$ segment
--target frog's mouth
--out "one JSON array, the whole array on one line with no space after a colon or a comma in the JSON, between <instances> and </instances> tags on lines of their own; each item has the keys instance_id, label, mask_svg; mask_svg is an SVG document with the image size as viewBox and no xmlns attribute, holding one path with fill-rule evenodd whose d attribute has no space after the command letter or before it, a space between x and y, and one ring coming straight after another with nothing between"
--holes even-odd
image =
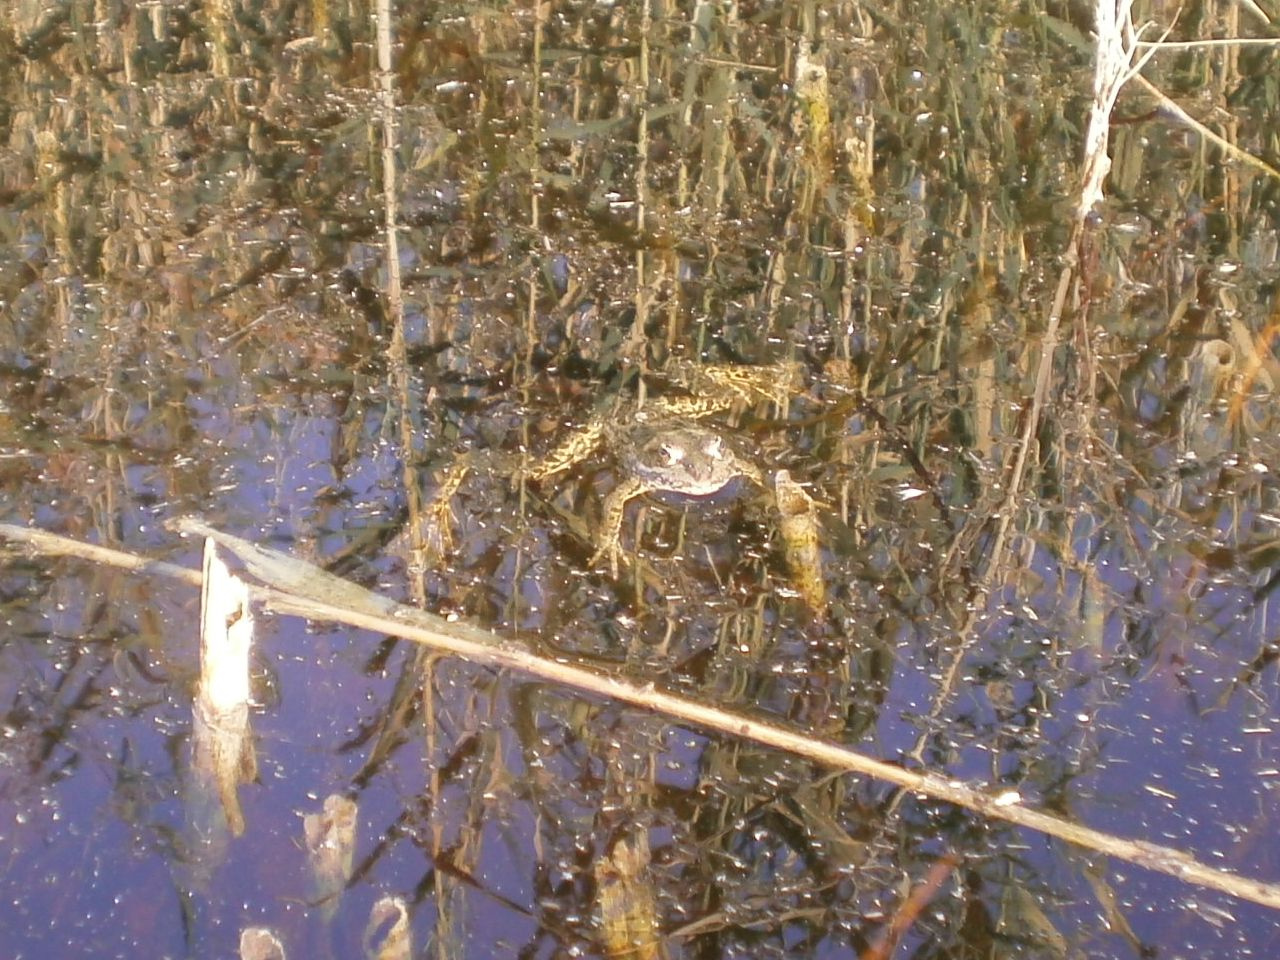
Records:
<instances>
[{"instance_id":1,"label":"frog's mouth","mask_svg":"<svg viewBox=\"0 0 1280 960\"><path fill-rule=\"evenodd\" d=\"M714 502L736 499L743 491L753 486L749 478L742 475L737 475L727 478L716 476L709 476L703 479L687 474L678 488L659 486L647 490L646 495L661 503L679 504L690 500Z\"/></svg>"}]
</instances>

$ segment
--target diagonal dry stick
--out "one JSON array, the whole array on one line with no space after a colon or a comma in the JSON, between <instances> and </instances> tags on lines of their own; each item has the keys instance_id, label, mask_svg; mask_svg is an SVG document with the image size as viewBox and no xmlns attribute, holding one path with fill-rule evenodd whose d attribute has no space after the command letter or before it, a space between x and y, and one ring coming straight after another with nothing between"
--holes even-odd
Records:
<instances>
[{"instance_id":1,"label":"diagonal dry stick","mask_svg":"<svg viewBox=\"0 0 1280 960\"><path fill-rule=\"evenodd\" d=\"M748 740L792 754L829 769L862 774L929 798L952 803L984 816L1024 827L1192 883L1280 910L1280 887L1204 864L1181 850L1112 835L1024 806L1009 793L991 794L935 773L912 771L787 727L729 711L589 667L541 656L520 640L502 638L477 627L404 606L287 555L220 532L194 519L176 521L178 529L209 536L241 558L254 576L264 580L265 586L254 588L254 595L275 612L340 623L403 638L479 664L514 670L585 693L633 705L706 730ZM78 557L99 563L178 578L190 583L199 578L197 572L20 526L0 524L0 537L26 543L41 553ZM344 607L327 601L340 596Z\"/></svg>"}]
</instances>

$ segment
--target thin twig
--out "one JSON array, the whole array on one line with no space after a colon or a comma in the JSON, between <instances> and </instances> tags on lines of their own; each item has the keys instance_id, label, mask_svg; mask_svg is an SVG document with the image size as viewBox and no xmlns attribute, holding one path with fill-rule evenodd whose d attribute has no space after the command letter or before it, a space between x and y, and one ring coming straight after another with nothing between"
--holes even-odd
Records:
<instances>
[{"instance_id":1,"label":"thin twig","mask_svg":"<svg viewBox=\"0 0 1280 960\"><path fill-rule=\"evenodd\" d=\"M1162 107L1172 113L1176 118L1219 147L1229 156L1273 178L1280 180L1280 172L1264 161L1226 140L1192 117L1181 107L1144 77L1136 74L1133 79L1137 80L1150 94L1158 99Z\"/></svg>"},{"instance_id":2,"label":"thin twig","mask_svg":"<svg viewBox=\"0 0 1280 960\"><path fill-rule=\"evenodd\" d=\"M1280 38L1218 38L1193 41L1136 41L1136 47L1152 50L1156 53L1188 50L1199 48L1222 47L1269 46L1280 46Z\"/></svg>"}]
</instances>

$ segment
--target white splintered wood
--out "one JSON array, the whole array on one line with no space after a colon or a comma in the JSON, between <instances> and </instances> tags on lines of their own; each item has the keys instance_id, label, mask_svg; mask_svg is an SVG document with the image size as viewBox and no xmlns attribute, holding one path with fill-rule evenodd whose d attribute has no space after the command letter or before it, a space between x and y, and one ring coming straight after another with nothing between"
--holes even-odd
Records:
<instances>
[{"instance_id":1,"label":"white splintered wood","mask_svg":"<svg viewBox=\"0 0 1280 960\"><path fill-rule=\"evenodd\" d=\"M248 703L250 694L249 671L249 656L254 628L249 595L249 586L231 572L219 555L219 546L211 539L206 539L204 548L200 646L201 652L200 698L213 714L225 714Z\"/></svg>"}]
</instances>

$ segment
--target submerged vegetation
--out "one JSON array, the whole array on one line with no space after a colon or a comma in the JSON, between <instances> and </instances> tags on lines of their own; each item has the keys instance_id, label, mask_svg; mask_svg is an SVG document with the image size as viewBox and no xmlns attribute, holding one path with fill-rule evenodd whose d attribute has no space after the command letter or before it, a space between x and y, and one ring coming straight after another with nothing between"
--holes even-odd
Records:
<instances>
[{"instance_id":1,"label":"submerged vegetation","mask_svg":"<svg viewBox=\"0 0 1280 960\"><path fill-rule=\"evenodd\" d=\"M547 653L800 729L1033 807L1176 847L1253 877L1272 877L1276 627L1276 311L1280 104L1272 47L1192 44L1269 32L1253 5L1143 6L1140 38L1115 27L1116 82L1095 87L1094 12L1056 4L406 3L378 36L365 7L221 2L7 9L1 24L0 518L174 558L188 549L161 522L190 512L441 612L533 640ZM904 940L916 955L1258 954L1277 937L1273 915L1128 869L917 795L540 682L341 634L293 634L265 644L258 784L242 788L245 844L201 883L173 865L195 858L172 810L194 665L186 599L69 564L54 575L15 554L0 571L9 641L0 650L5 795L15 807L0 926L20 944L83 943L84 930L116 952L156 926L171 952L230 953L249 889L265 898L252 914L300 950L327 940L356 951L374 893L438 955L888 956ZM266 872L305 804L358 797L364 833L306 920L279 905L309 897L306 883ZM160 921L54 838L65 806L95 850L174 884L173 914ZM642 484L624 425L657 408L706 451L734 450L733 469L699 480L665 481L690 448L651 436ZM775 381L720 403L720 372ZM59 871L84 887L55 907L42 891ZM88 923L99 897L117 900L110 924Z\"/></svg>"}]
</instances>

